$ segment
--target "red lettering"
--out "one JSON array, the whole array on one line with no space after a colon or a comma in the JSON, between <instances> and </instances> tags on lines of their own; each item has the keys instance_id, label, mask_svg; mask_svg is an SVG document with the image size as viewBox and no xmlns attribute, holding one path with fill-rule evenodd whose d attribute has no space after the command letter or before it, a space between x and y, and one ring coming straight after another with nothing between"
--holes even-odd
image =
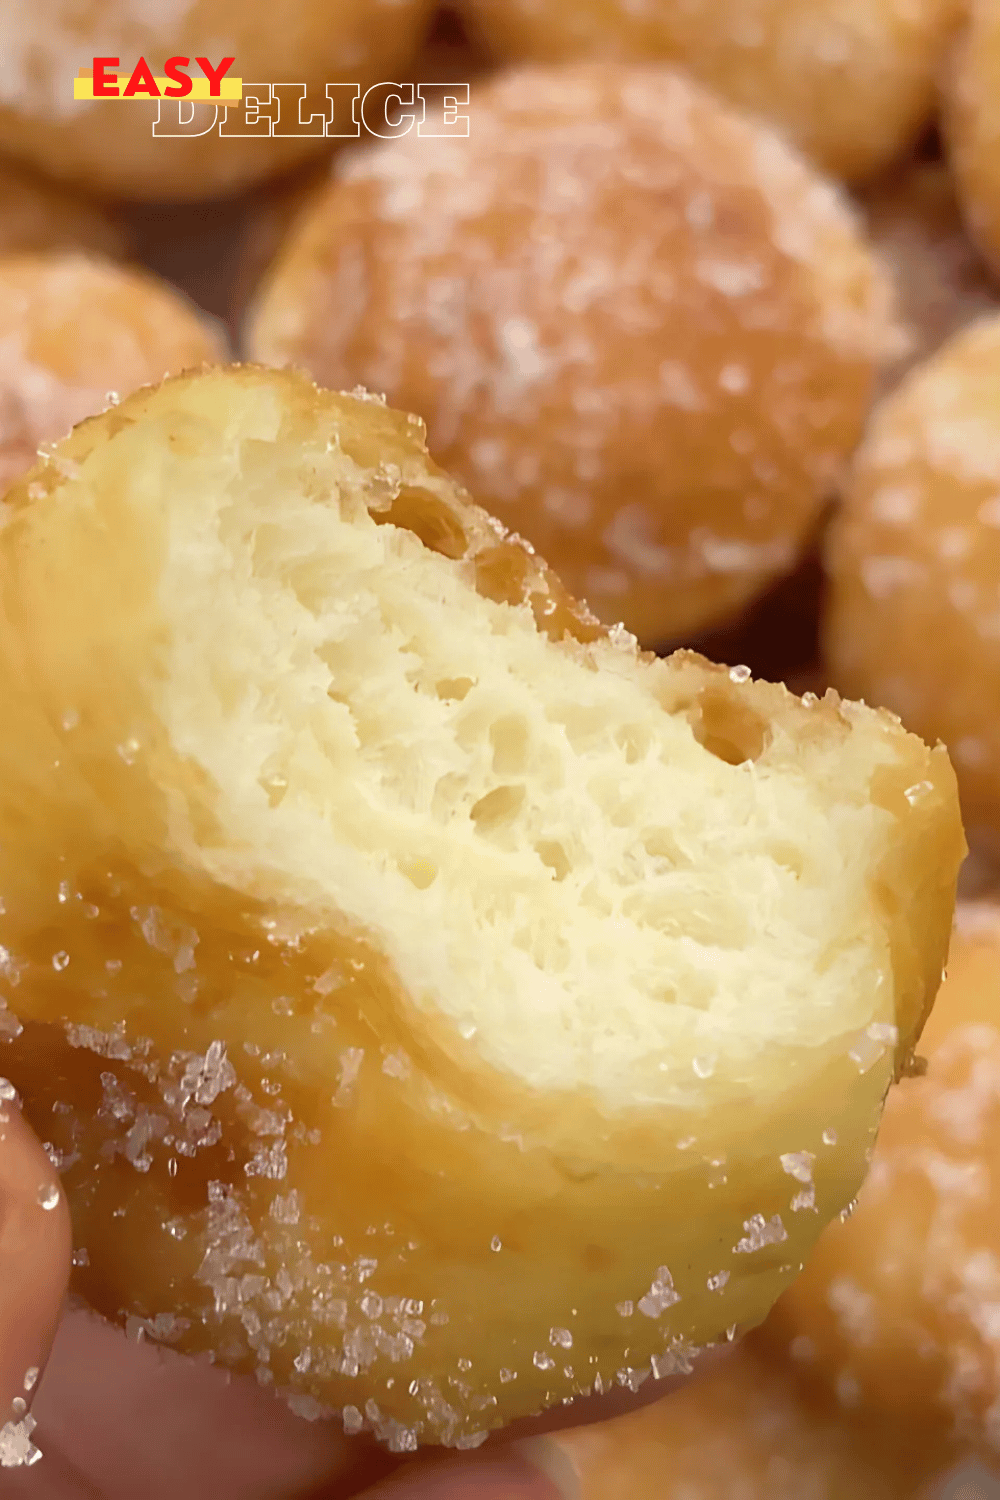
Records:
<instances>
[{"instance_id":1,"label":"red lettering","mask_svg":"<svg viewBox=\"0 0 1000 1500\"><path fill-rule=\"evenodd\" d=\"M206 57L197 57L196 61L209 81L210 85L210 98L220 98L222 78L235 61L234 57L223 58L219 65L215 69Z\"/></svg>"},{"instance_id":2,"label":"red lettering","mask_svg":"<svg viewBox=\"0 0 1000 1500\"><path fill-rule=\"evenodd\" d=\"M191 78L184 70L190 66L190 57L175 56L168 59L165 64L165 75L181 87L167 87L164 91L165 97L176 98L185 98L191 93L193 86Z\"/></svg>"},{"instance_id":3,"label":"red lettering","mask_svg":"<svg viewBox=\"0 0 1000 1500\"><path fill-rule=\"evenodd\" d=\"M94 57L93 62L93 93L95 97L118 97L117 74L106 71L109 66L117 69L120 63L119 57Z\"/></svg>"},{"instance_id":4,"label":"red lettering","mask_svg":"<svg viewBox=\"0 0 1000 1500\"><path fill-rule=\"evenodd\" d=\"M154 76L144 58L140 57L123 92L122 97L133 97L138 93L142 93L154 98L160 98L160 92Z\"/></svg>"}]
</instances>

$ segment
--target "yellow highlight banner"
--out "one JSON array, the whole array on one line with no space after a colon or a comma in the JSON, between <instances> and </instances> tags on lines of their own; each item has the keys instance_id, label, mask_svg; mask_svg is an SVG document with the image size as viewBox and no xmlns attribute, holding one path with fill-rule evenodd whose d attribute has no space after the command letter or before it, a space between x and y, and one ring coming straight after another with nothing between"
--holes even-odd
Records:
<instances>
[{"instance_id":1,"label":"yellow highlight banner","mask_svg":"<svg viewBox=\"0 0 1000 1500\"><path fill-rule=\"evenodd\" d=\"M203 76L191 76L191 90L186 95L168 94L167 89L176 90L179 86L177 80L165 77L156 77L154 81L160 96L188 102L208 102L218 104L231 104L241 102L243 82L241 77L234 78L227 76L220 80L218 94L210 94L210 80ZM146 91L140 79L138 92L125 97L124 91L130 80L131 74L106 75L109 86L113 81L117 84L118 94L94 94L93 74L87 73L74 78L73 100L84 100L136 102L149 102L159 96Z\"/></svg>"}]
</instances>

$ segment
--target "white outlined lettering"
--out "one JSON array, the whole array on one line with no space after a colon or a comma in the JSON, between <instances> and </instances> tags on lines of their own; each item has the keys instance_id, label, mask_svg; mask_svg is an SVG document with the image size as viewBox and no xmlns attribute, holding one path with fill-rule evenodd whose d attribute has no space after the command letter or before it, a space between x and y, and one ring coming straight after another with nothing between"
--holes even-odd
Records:
<instances>
[{"instance_id":1,"label":"white outlined lettering","mask_svg":"<svg viewBox=\"0 0 1000 1500\"><path fill-rule=\"evenodd\" d=\"M368 89L363 98L360 111L362 123L369 134L382 139L392 139L408 134L412 129L418 115L414 109L415 93L413 84L379 83Z\"/></svg>"},{"instance_id":2,"label":"white outlined lettering","mask_svg":"<svg viewBox=\"0 0 1000 1500\"><path fill-rule=\"evenodd\" d=\"M459 112L463 107L467 109L470 101L470 87L468 83L432 84L425 83L417 85L417 93L424 106L417 133L423 137L468 137L470 133L470 123L469 114Z\"/></svg>"},{"instance_id":3,"label":"white outlined lettering","mask_svg":"<svg viewBox=\"0 0 1000 1500\"><path fill-rule=\"evenodd\" d=\"M358 138L361 133L361 126L358 114L358 104L361 93L360 85L356 83L327 83L326 88L326 95L331 102L332 108L327 124L326 132L329 137L342 138Z\"/></svg>"},{"instance_id":4,"label":"white outlined lettering","mask_svg":"<svg viewBox=\"0 0 1000 1500\"><path fill-rule=\"evenodd\" d=\"M162 99L157 102L157 111L152 128L152 134L157 137L172 137L197 138L210 134L217 126L220 106L201 104L182 99Z\"/></svg>"},{"instance_id":5,"label":"white outlined lettering","mask_svg":"<svg viewBox=\"0 0 1000 1500\"><path fill-rule=\"evenodd\" d=\"M219 124L219 135L226 137L271 137L274 122L272 85L268 83L243 83L242 99L239 105L226 106ZM230 121L230 114L235 118Z\"/></svg>"},{"instance_id":6,"label":"white outlined lettering","mask_svg":"<svg viewBox=\"0 0 1000 1500\"><path fill-rule=\"evenodd\" d=\"M311 102L307 96L307 85L300 83L274 83L272 87L272 94L277 106L277 112L273 120L271 135L277 137L312 137L325 135L332 113L328 108L318 112L311 112Z\"/></svg>"}]
</instances>

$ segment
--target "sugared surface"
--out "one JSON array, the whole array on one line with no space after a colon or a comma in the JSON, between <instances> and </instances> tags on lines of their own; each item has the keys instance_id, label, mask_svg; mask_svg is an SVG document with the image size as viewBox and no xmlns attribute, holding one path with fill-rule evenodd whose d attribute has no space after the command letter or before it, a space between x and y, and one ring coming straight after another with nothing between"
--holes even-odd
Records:
<instances>
[{"instance_id":1,"label":"sugared surface","mask_svg":"<svg viewBox=\"0 0 1000 1500\"><path fill-rule=\"evenodd\" d=\"M889 1430L880 1422L821 1412L807 1400L793 1373L771 1365L743 1346L664 1400L612 1422L559 1434L558 1441L581 1478L581 1500L912 1500L947 1462L949 1450L914 1429ZM964 1500L988 1500L971 1494Z\"/></svg>"},{"instance_id":2,"label":"sugared surface","mask_svg":"<svg viewBox=\"0 0 1000 1500\"><path fill-rule=\"evenodd\" d=\"M82 189L143 201L191 201L232 193L324 150L326 142L310 122L329 108L327 83L355 83L360 90L395 76L415 55L432 11L429 0L338 0L333 8L319 0L283 0L279 14L267 0L70 0L1 0L0 15L3 55L0 65L0 149ZM73 79L81 69L90 73L95 56L121 60L107 69L127 77L141 57L160 79L167 59L184 56L191 77L203 77L195 59L206 54L213 69L232 56L230 75L251 83L296 85L307 89L303 101L285 92L283 114L264 95L261 125L240 109L182 102L183 119L176 100L131 102L73 100ZM270 132L267 122L277 117L278 129Z\"/></svg>"},{"instance_id":3,"label":"sugared surface","mask_svg":"<svg viewBox=\"0 0 1000 1500\"><path fill-rule=\"evenodd\" d=\"M0 926L6 1042L0 1056L62 1172L75 1220L78 1288L103 1312L288 1390L299 1411L341 1407L348 1431L367 1426L398 1451L428 1439L470 1447L495 1423L592 1387L635 1384L686 1361L690 1346L759 1318L860 1183L886 1088L910 1052L938 983L962 845L951 767L886 716L831 698L809 701L686 655L655 663L575 607L543 564L484 515L427 458L419 425L369 398L331 396L288 374L248 369L168 382L83 425L12 493L0 543L0 667L7 731L0 742Z\"/></svg>"},{"instance_id":4,"label":"sugared surface","mask_svg":"<svg viewBox=\"0 0 1000 1500\"><path fill-rule=\"evenodd\" d=\"M34 463L40 445L61 439L77 423L138 388L185 369L225 358L226 338L172 288L143 272L122 268L78 254L55 253L0 258L0 494Z\"/></svg>"},{"instance_id":5,"label":"sugared surface","mask_svg":"<svg viewBox=\"0 0 1000 1500\"><path fill-rule=\"evenodd\" d=\"M862 429L877 364L896 348L889 289L844 198L774 136L668 69L608 66L515 71L477 88L472 137L434 140L410 135L347 160L296 226L249 320L247 347L254 358L300 366L331 387L363 384L427 420L431 450L501 520L537 546L576 594L609 624L621 620L648 646L682 641L733 614L772 580L791 570Z\"/></svg>"},{"instance_id":6,"label":"sugared surface","mask_svg":"<svg viewBox=\"0 0 1000 1500\"><path fill-rule=\"evenodd\" d=\"M978 904L960 907L946 980L921 1040L920 1051L930 1057L926 1076L903 1081L889 1096L871 1170L852 1218L827 1229L798 1283L785 1294L755 1338L771 1350L789 1356L802 1378L846 1408L932 1436L937 1433L978 1448L995 1459L1000 1453L1000 1344L997 1333L1000 1275L1000 908Z\"/></svg>"},{"instance_id":7,"label":"sugared surface","mask_svg":"<svg viewBox=\"0 0 1000 1500\"><path fill-rule=\"evenodd\" d=\"M1000 823L1000 563L1000 318L992 315L957 334L928 361L915 368L875 412L830 535L827 558L830 581L823 632L829 679L843 692L893 709L913 731L948 744L959 778L966 820L975 836L995 844Z\"/></svg>"},{"instance_id":8,"label":"sugared surface","mask_svg":"<svg viewBox=\"0 0 1000 1500\"><path fill-rule=\"evenodd\" d=\"M967 0L960 38L942 78L945 86L943 113L951 164L964 219L972 235L995 269L1000 271L1000 115L996 109L1000 85L1000 7L995 0Z\"/></svg>"},{"instance_id":9,"label":"sugared surface","mask_svg":"<svg viewBox=\"0 0 1000 1500\"><path fill-rule=\"evenodd\" d=\"M650 4L617 0L461 0L464 12L483 32L501 61L555 61L580 57L677 62L728 101L771 122L829 172L858 180L888 166L901 155L933 113L941 55L961 15L959 0L681 0Z\"/></svg>"}]
</instances>

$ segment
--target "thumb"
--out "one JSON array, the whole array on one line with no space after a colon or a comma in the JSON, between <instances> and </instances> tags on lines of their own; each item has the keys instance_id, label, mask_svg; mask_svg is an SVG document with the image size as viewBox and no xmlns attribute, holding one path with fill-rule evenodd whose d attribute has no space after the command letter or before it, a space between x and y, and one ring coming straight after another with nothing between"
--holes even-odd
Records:
<instances>
[{"instance_id":1,"label":"thumb","mask_svg":"<svg viewBox=\"0 0 1000 1500\"><path fill-rule=\"evenodd\" d=\"M37 1453L30 1441L30 1424L23 1421L56 1328L69 1277L71 1250L71 1232L67 1205L56 1174L42 1146L24 1122L13 1086L0 1078L0 1468L31 1461Z\"/></svg>"}]
</instances>

